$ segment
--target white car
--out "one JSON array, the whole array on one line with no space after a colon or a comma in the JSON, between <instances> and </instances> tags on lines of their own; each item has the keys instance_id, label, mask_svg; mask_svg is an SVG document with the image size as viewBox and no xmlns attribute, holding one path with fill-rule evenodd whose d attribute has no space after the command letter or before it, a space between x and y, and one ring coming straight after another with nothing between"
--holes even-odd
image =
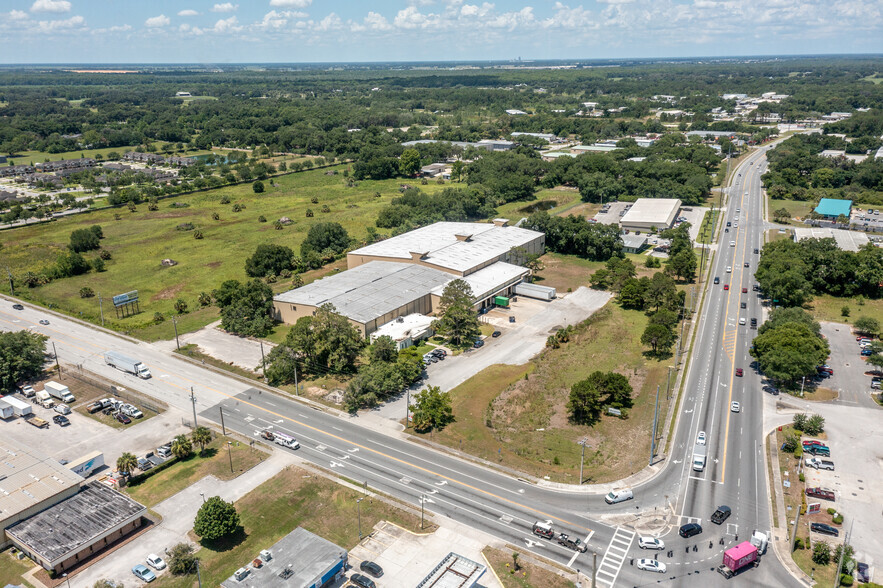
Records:
<instances>
[{"instance_id":1,"label":"white car","mask_svg":"<svg viewBox=\"0 0 883 588\"><path fill-rule=\"evenodd\" d=\"M727 266L726 269L726 273L730 273L732 272L732 268L731 266Z\"/></svg>"},{"instance_id":2,"label":"white car","mask_svg":"<svg viewBox=\"0 0 883 588\"><path fill-rule=\"evenodd\" d=\"M740 404L739 402L735 401L734 400L731 404L731 411L737 413L739 413L741 409Z\"/></svg>"},{"instance_id":3,"label":"white car","mask_svg":"<svg viewBox=\"0 0 883 588\"><path fill-rule=\"evenodd\" d=\"M146 561L148 565L157 570L161 570L166 568L166 562L159 556L155 554L151 554L147 556Z\"/></svg>"},{"instance_id":4,"label":"white car","mask_svg":"<svg viewBox=\"0 0 883 588\"><path fill-rule=\"evenodd\" d=\"M704 431L699 431L696 442L697 445L706 445L707 439L706 432Z\"/></svg>"},{"instance_id":5,"label":"white car","mask_svg":"<svg viewBox=\"0 0 883 588\"><path fill-rule=\"evenodd\" d=\"M648 571L660 573L666 573L666 568L665 564L656 560L643 558L638 560L637 565L638 569Z\"/></svg>"},{"instance_id":6,"label":"white car","mask_svg":"<svg viewBox=\"0 0 883 588\"><path fill-rule=\"evenodd\" d=\"M739 320L739 325L744 325L746 324L746 320L745 317L740 317Z\"/></svg>"},{"instance_id":7,"label":"white car","mask_svg":"<svg viewBox=\"0 0 883 588\"><path fill-rule=\"evenodd\" d=\"M735 241L731 241L730 244L731 247L735 247L736 244Z\"/></svg>"},{"instance_id":8,"label":"white car","mask_svg":"<svg viewBox=\"0 0 883 588\"><path fill-rule=\"evenodd\" d=\"M738 215L741 211L741 209L737 208L736 211L736 212ZM746 194L747 196L747 193Z\"/></svg>"},{"instance_id":9,"label":"white car","mask_svg":"<svg viewBox=\"0 0 883 588\"><path fill-rule=\"evenodd\" d=\"M639 539L639 547L642 549L661 550L665 548L665 545L663 541L654 537L650 536L640 536Z\"/></svg>"},{"instance_id":10,"label":"white car","mask_svg":"<svg viewBox=\"0 0 883 588\"><path fill-rule=\"evenodd\" d=\"M735 228L738 228L738 221L735 221L733 224L734 229Z\"/></svg>"}]
</instances>

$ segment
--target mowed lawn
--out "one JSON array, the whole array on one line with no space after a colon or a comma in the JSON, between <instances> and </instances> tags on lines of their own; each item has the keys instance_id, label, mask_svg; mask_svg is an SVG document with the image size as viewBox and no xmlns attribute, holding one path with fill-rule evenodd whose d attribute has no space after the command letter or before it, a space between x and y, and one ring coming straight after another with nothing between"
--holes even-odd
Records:
<instances>
[{"instance_id":1,"label":"mowed lawn","mask_svg":"<svg viewBox=\"0 0 883 588\"><path fill-rule=\"evenodd\" d=\"M262 549L268 549L281 538L300 526L348 550L355 546L359 539L359 508L356 502L363 494L301 469L289 466L235 503L243 530L236 538L222 545L204 545L197 553L200 559L201 579L204 586L217 586L239 568L252 561ZM366 497L360 505L362 535L368 535L378 521L385 520L414 531L419 531L419 517L401 510L375 498ZM180 577L165 574L152 586L191 588L195 582L195 575Z\"/></svg>"},{"instance_id":2,"label":"mowed lawn","mask_svg":"<svg viewBox=\"0 0 883 588\"><path fill-rule=\"evenodd\" d=\"M248 184L161 200L158 211L147 211L147 204L140 204L134 214L124 207L77 215L49 223L0 232L4 260L16 276L48 266L66 249L72 230L99 224L105 236L100 245L112 254L106 271L58 280L36 289L17 288L17 295L94 322L99 322L99 297L81 299L78 293L86 285L104 298L104 316L110 327L150 340L174 336L170 320L156 327L152 325L155 311L171 316L176 299L186 300L191 311L196 309L199 292L209 292L227 279L247 279L243 265L259 243L277 243L293 248L296 254L310 227L320 222L339 221L354 239L365 240L367 226L373 226L379 210L399 194L400 180L359 182L356 187L347 187L342 174L328 175L326 169L283 175L265 183L267 192L257 195ZM132 318L116 319L109 297L132 290L139 290L141 313ZM218 318L213 308L179 318L179 333L196 329ZM175 229L183 223L191 223L205 235L201 240L194 239L194 232ZM275 231L273 221L288 216L294 223ZM420 188L428 193L445 187L432 182ZM177 262L175 267L162 267L161 261L169 257ZM171 208L173 201L190 205L186 208ZM238 213L232 211L234 203L246 206ZM314 217L306 218L306 209L312 209ZM321 213L322 205L327 205L331 212ZM85 255L89 259L96 257L96 251ZM346 165L333 168L342 173ZM216 221L211 218L214 212L221 217ZM230 204L219 203L226 196ZM268 222L257 221L262 214Z\"/></svg>"},{"instance_id":3,"label":"mowed lawn","mask_svg":"<svg viewBox=\"0 0 883 588\"><path fill-rule=\"evenodd\" d=\"M590 448L586 450L584 480L597 483L620 479L644 468L649 456L654 403L657 384L661 385L660 416L668 410L665 390L666 366L672 362L646 358L640 338L648 319L643 312L622 309L612 301L581 325L567 342L558 349L547 348L529 363L521 366L497 365L489 367L452 390L455 421L443 430L432 434L433 440L505 466L537 476L549 475L555 481L578 483L580 461L579 439L587 437ZM566 407L571 386L595 371L615 371L627 376L633 388L634 405L627 420L605 415L593 427L571 424Z\"/></svg>"}]
</instances>

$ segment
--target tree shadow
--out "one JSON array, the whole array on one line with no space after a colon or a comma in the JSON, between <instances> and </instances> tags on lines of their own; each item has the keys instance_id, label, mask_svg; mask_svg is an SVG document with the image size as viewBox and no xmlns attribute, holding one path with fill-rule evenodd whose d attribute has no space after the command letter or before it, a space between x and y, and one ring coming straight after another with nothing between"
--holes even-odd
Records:
<instances>
[{"instance_id":1,"label":"tree shadow","mask_svg":"<svg viewBox=\"0 0 883 588\"><path fill-rule=\"evenodd\" d=\"M215 540L200 539L200 545L218 553L229 551L243 543L249 537L243 526L239 525L233 533L225 537Z\"/></svg>"},{"instance_id":2,"label":"tree shadow","mask_svg":"<svg viewBox=\"0 0 883 588\"><path fill-rule=\"evenodd\" d=\"M218 447L207 447L198 453L199 456L205 458L211 458L218 454Z\"/></svg>"}]
</instances>

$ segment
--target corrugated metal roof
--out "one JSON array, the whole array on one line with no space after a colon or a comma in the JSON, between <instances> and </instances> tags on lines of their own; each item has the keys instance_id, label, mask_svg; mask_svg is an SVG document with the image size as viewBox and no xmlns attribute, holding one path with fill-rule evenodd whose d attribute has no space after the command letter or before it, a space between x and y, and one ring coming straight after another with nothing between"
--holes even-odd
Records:
<instances>
[{"instance_id":1,"label":"corrugated metal roof","mask_svg":"<svg viewBox=\"0 0 883 588\"><path fill-rule=\"evenodd\" d=\"M644 224L649 223L657 223L661 226L669 226L674 220L682 202L678 199L648 198L638 198L632 206L621 219L621 224L626 225L632 223Z\"/></svg>"}]
</instances>

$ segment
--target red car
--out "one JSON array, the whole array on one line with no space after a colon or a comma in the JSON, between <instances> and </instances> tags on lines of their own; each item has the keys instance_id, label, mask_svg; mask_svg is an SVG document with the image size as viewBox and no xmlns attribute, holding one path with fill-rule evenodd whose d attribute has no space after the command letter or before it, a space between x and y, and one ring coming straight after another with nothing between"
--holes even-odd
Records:
<instances>
[{"instance_id":1,"label":"red car","mask_svg":"<svg viewBox=\"0 0 883 588\"><path fill-rule=\"evenodd\" d=\"M742 293L747 293L747 287L743 287L742 289Z\"/></svg>"},{"instance_id":2,"label":"red car","mask_svg":"<svg viewBox=\"0 0 883 588\"><path fill-rule=\"evenodd\" d=\"M738 377L742 377L743 375L743 369L741 368L736 368L735 373L736 376Z\"/></svg>"},{"instance_id":3,"label":"red car","mask_svg":"<svg viewBox=\"0 0 883 588\"><path fill-rule=\"evenodd\" d=\"M816 440L803 440L801 444L805 447L812 446L825 446L823 445L825 444L820 441Z\"/></svg>"},{"instance_id":4,"label":"red car","mask_svg":"<svg viewBox=\"0 0 883 588\"><path fill-rule=\"evenodd\" d=\"M729 285L727 284L724 285L724 290L729 290Z\"/></svg>"}]
</instances>

